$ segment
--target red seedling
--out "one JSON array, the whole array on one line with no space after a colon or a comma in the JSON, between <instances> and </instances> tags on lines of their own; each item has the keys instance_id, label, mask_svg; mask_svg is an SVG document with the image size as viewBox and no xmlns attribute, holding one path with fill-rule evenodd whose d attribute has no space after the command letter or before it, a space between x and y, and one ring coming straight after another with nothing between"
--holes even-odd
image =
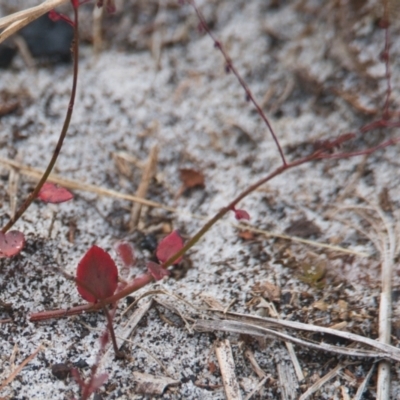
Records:
<instances>
[{"instance_id":1,"label":"red seedling","mask_svg":"<svg viewBox=\"0 0 400 400\"><path fill-rule=\"evenodd\" d=\"M250 216L247 211L240 209L238 209L232 208L232 210L235 214L235 218L238 220L242 220L242 219L246 220L250 220Z\"/></svg>"},{"instance_id":2,"label":"red seedling","mask_svg":"<svg viewBox=\"0 0 400 400\"><path fill-rule=\"evenodd\" d=\"M73 194L66 189L58 186L52 183L45 182L44 184L39 192L37 197L41 200L48 203L60 203L68 201L73 198Z\"/></svg>"},{"instance_id":3,"label":"red seedling","mask_svg":"<svg viewBox=\"0 0 400 400\"><path fill-rule=\"evenodd\" d=\"M184 247L184 243L182 238L179 234L177 230L175 230L168 235L159 243L156 251L156 255L158 259L161 263L164 263L171 257ZM172 263L174 264L178 263L183 259L180 257Z\"/></svg>"},{"instance_id":4,"label":"red seedling","mask_svg":"<svg viewBox=\"0 0 400 400\"><path fill-rule=\"evenodd\" d=\"M133 266L136 262L136 259L132 247L129 243L121 241L123 242L119 242L115 243L114 248L119 257L123 263L125 268L129 268Z\"/></svg>"},{"instance_id":5,"label":"red seedling","mask_svg":"<svg viewBox=\"0 0 400 400\"><path fill-rule=\"evenodd\" d=\"M19 253L23 249L25 242L25 238L22 232L16 230L12 230L7 233L0 232L0 258L7 257L11 257Z\"/></svg>"},{"instance_id":6,"label":"red seedling","mask_svg":"<svg viewBox=\"0 0 400 400\"><path fill-rule=\"evenodd\" d=\"M79 398L86 400L94 393L107 381L108 377L108 373L103 373L96 375L95 373L89 378L87 382L82 379L77 369L73 368L71 371L72 375L80 387L82 392L81 397Z\"/></svg>"},{"instance_id":7,"label":"red seedling","mask_svg":"<svg viewBox=\"0 0 400 400\"><path fill-rule=\"evenodd\" d=\"M97 246L92 246L87 252L78 265L76 279L77 277L77 289L82 298L89 302L97 302L98 299L104 299L113 295L117 287L118 281L118 271L116 266L110 255L105 251Z\"/></svg>"},{"instance_id":8,"label":"red seedling","mask_svg":"<svg viewBox=\"0 0 400 400\"><path fill-rule=\"evenodd\" d=\"M150 261L146 263L149 272L153 277L156 280L161 280L163 277L171 275L169 274L171 273L160 265L154 262Z\"/></svg>"}]
</instances>

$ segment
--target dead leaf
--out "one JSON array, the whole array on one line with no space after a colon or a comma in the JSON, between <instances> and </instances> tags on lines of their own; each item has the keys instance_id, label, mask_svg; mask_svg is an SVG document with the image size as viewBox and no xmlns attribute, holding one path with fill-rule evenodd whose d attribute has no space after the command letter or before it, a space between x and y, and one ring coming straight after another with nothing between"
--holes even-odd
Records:
<instances>
[{"instance_id":1,"label":"dead leaf","mask_svg":"<svg viewBox=\"0 0 400 400\"><path fill-rule=\"evenodd\" d=\"M137 372L133 372L134 380L136 384L136 392L151 395L162 395L167 386L178 385L182 382L164 376L160 377L157 377L150 374L143 373Z\"/></svg>"},{"instance_id":2,"label":"dead leaf","mask_svg":"<svg viewBox=\"0 0 400 400\"><path fill-rule=\"evenodd\" d=\"M199 187L204 187L205 185L205 181L203 173L200 172L192 169L181 169L179 170L180 174L180 178L182 182L183 186L182 192L190 188Z\"/></svg>"},{"instance_id":3,"label":"dead leaf","mask_svg":"<svg viewBox=\"0 0 400 400\"><path fill-rule=\"evenodd\" d=\"M272 284L272 283L266 281L261 283L258 282L254 285L252 289L254 292L271 301L278 302L280 301L281 291L281 289L277 286Z\"/></svg>"}]
</instances>

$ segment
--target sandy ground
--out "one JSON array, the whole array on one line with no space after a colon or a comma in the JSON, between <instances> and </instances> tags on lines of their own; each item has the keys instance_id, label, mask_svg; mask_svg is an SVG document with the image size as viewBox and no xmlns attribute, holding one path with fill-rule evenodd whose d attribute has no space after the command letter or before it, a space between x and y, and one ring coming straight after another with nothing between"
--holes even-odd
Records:
<instances>
[{"instance_id":1,"label":"sandy ground","mask_svg":"<svg viewBox=\"0 0 400 400\"><path fill-rule=\"evenodd\" d=\"M170 227L177 229L187 239L205 223L193 216L210 217L248 186L280 165L279 155L267 130L232 74L226 73L225 63L209 38L197 30L198 21L191 6L178 7L174 1L119 2L116 16L104 19L105 50L94 56L91 41L90 5L81 11L85 21L80 62L79 88L71 126L55 170L62 177L81 182L83 189L74 191L75 200L57 206L34 203L15 227L26 233L27 245L19 257L0 260L0 300L10 306L0 308L0 319L13 319L0 327L0 383L41 344L44 348L0 394L11 399L68 399L79 396L79 388L73 378L57 379L52 372L53 364L64 363L75 366L86 377L97 355L100 337L106 326L102 313L34 323L27 321L32 312L83 304L73 284L57 272L57 266L74 275L77 264L92 243L104 248L119 262L112 247L117 240L123 239L133 244L138 260L130 275L142 273L154 241L162 238ZM197 308L218 303L231 311L271 317L271 295L254 287L267 282L279 293L272 299L282 319L329 327L342 322L344 330L377 339L381 257L377 242L386 240L388 225L398 240L399 208L398 145L369 155L338 161L314 162L281 175L242 201L240 207L251 214L250 226L266 232L244 234L235 225L233 213L217 224L174 270L170 278L150 285L119 304L114 326L120 330L132 311L121 317L129 302L150 291L162 290L169 294L150 294L138 303L142 306L152 297L153 302L124 347L129 359L115 362L109 354L101 364L110 376L99 392L102 399L150 399L151 391L141 395L133 374L138 372L169 377L179 382L163 391L162 399L225 399L215 348L219 339L228 338L232 346L236 375L244 399L265 378L252 399L299 398L313 383L339 365L343 367L310 399L352 399L374 361L294 346L305 379L299 382L285 346L276 338L255 339L245 335L195 332L190 325L204 314L173 296L178 295ZM380 117L386 93L385 67L379 57L384 47L384 31L377 26L382 10L375 2L293 1L203 1L199 6L273 124L288 160L311 153L313 142L346 133ZM43 170L56 143L68 102L71 80L71 65L27 68L19 55L9 69L1 72L0 91L20 101L19 112L1 117L0 156ZM173 208L177 212L145 207L136 232L127 231L132 202L84 190L86 184L134 195L151 147L159 146L157 174L151 183L146 198ZM400 24L395 20L391 29L392 110L400 109ZM381 129L359 136L342 150L364 149L396 134L396 129ZM394 259L392 344L398 347L400 334L398 258ZM191 189L179 196L181 168L195 169L205 176L205 188ZM12 201L9 190L10 170L2 163L0 186L2 223L6 223ZM18 171L17 202L21 202L33 187L33 181ZM392 399L400 398L400 365L392 363ZM376 399L376 371L366 387L364 399ZM282 364L296 388L295 395L285 394ZM302 334L318 342L346 345L333 338ZM313 241L309 244L274 236L285 233ZM260 374L245 354L252 353L264 375ZM25 8L31 3L19 1L13 7ZM386 229L379 218L377 208L387 221ZM390 2L393 16L399 12L394 2ZM187 320L174 313L175 306ZM321 247L317 244L327 244L338 248Z\"/></svg>"}]
</instances>

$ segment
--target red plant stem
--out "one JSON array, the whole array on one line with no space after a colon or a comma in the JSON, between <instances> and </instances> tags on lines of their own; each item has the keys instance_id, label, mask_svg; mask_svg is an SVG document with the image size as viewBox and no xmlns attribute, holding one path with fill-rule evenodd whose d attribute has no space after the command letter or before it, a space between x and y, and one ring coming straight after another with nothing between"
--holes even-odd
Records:
<instances>
[{"instance_id":1,"label":"red plant stem","mask_svg":"<svg viewBox=\"0 0 400 400\"><path fill-rule=\"evenodd\" d=\"M72 116L77 87L78 69L79 47L78 7L73 6L74 14L74 36L72 49L73 53L73 78L72 87L69 104L60 136L50 161L42 177L31 194L27 198L17 211L14 216L12 216L6 225L2 229L3 233L7 232L24 213L37 196L40 190L50 174L56 162L61 150L65 138L67 133Z\"/></svg>"},{"instance_id":2,"label":"red plant stem","mask_svg":"<svg viewBox=\"0 0 400 400\"><path fill-rule=\"evenodd\" d=\"M252 93L244 80L235 67L230 57L224 48L221 42L218 40L209 27L203 15L196 5L194 0L187 1L192 5L200 21L202 27L214 42L214 46L221 52L226 62L227 70L232 71L243 88L246 94L246 98L253 103L258 113L268 128L279 152L283 165L286 166L287 164L282 148L271 124L269 120L258 103L255 99Z\"/></svg>"},{"instance_id":3,"label":"red plant stem","mask_svg":"<svg viewBox=\"0 0 400 400\"><path fill-rule=\"evenodd\" d=\"M400 138L396 138L385 141L374 147L362 150L358 152L330 154L325 152L321 149L308 156L281 166L277 168L271 173L250 186L238 196L229 204L223 208L212 218L187 242L183 248L167 260L163 265L164 269L170 266L192 247L209 231L211 227L227 213L233 209L241 200L261 186L275 177L290 169L294 168L309 162L319 160L331 158L342 159L356 156L367 155L400 142ZM153 277L149 274L143 274L135 279L123 289L108 298L104 299L101 303L90 303L83 305L73 307L69 309L60 309L40 312L31 314L29 319L31 322L64 317L80 314L84 312L91 312L100 310L107 304L114 303L138 290L153 281Z\"/></svg>"},{"instance_id":4,"label":"red plant stem","mask_svg":"<svg viewBox=\"0 0 400 400\"><path fill-rule=\"evenodd\" d=\"M359 131L361 133L365 133L378 128L385 128L400 127L400 120L389 120L382 119L375 121L368 124L360 128Z\"/></svg>"},{"instance_id":5,"label":"red plant stem","mask_svg":"<svg viewBox=\"0 0 400 400\"><path fill-rule=\"evenodd\" d=\"M353 152L334 154L328 154L324 153L317 157L319 159L341 159L364 155L368 155L380 149L394 145L400 142L400 137L396 137L398 138L393 138L383 142L376 146L362 150Z\"/></svg>"},{"instance_id":6,"label":"red plant stem","mask_svg":"<svg viewBox=\"0 0 400 400\"><path fill-rule=\"evenodd\" d=\"M116 359L117 358L123 358L123 356L119 350L118 347L116 339L115 332L113 327L112 318L105 304L102 301L102 308L107 320L107 327L109 331L111 338L114 351Z\"/></svg>"},{"instance_id":7,"label":"red plant stem","mask_svg":"<svg viewBox=\"0 0 400 400\"><path fill-rule=\"evenodd\" d=\"M59 309L47 311L43 311L31 314L29 319L31 322L45 320L55 318L59 318L76 315L80 314L84 312L90 312L97 311L102 309L103 305L113 303L123 298L145 286L150 283L153 279L150 274L144 274L134 279L128 286L123 289L112 296L104 300L100 303L89 303L82 305L77 306L67 309Z\"/></svg>"}]
</instances>

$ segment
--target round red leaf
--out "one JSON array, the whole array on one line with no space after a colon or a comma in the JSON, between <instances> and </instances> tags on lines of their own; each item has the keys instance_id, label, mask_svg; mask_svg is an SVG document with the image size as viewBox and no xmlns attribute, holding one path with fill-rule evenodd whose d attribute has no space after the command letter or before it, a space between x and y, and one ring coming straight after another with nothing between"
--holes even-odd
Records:
<instances>
[{"instance_id":1,"label":"round red leaf","mask_svg":"<svg viewBox=\"0 0 400 400\"><path fill-rule=\"evenodd\" d=\"M13 230L6 233L0 232L0 257L11 257L19 253L23 249L25 242L25 238L22 232L15 230Z\"/></svg>"},{"instance_id":2,"label":"round red leaf","mask_svg":"<svg viewBox=\"0 0 400 400\"><path fill-rule=\"evenodd\" d=\"M64 188L51 183L46 182L44 184L39 192L37 197L41 200L48 203L60 203L65 202L72 199L73 197L72 193L68 191L68 190Z\"/></svg>"},{"instance_id":3,"label":"round red leaf","mask_svg":"<svg viewBox=\"0 0 400 400\"><path fill-rule=\"evenodd\" d=\"M95 302L99 299L104 299L113 295L117 287L118 281L118 270L113 260L109 254L98 246L92 246L87 252L78 265L76 279L77 277L77 289L82 298L90 302Z\"/></svg>"},{"instance_id":4,"label":"round red leaf","mask_svg":"<svg viewBox=\"0 0 400 400\"><path fill-rule=\"evenodd\" d=\"M164 263L171 257L184 247L184 243L182 238L176 230L175 230L165 237L159 244L157 248L156 255L158 259L161 263ZM173 262L176 264L178 263L183 259L180 257Z\"/></svg>"}]
</instances>

